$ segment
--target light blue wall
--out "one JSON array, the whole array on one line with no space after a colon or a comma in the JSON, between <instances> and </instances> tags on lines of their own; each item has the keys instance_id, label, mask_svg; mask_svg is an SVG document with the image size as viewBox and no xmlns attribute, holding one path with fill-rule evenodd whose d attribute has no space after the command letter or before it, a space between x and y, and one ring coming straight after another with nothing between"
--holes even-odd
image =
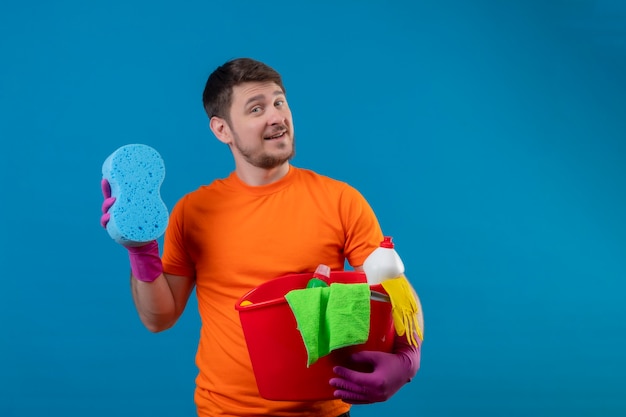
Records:
<instances>
[{"instance_id":1,"label":"light blue wall","mask_svg":"<svg viewBox=\"0 0 626 417\"><path fill-rule=\"evenodd\" d=\"M626 6L621 1L459 1L186 2L110 1L3 2L0 10L0 180L0 330L0 416L193 416L194 353L199 332L194 300L174 330L155 335L141 327L130 298L127 256L100 227L100 166L107 155L123 144L141 142L159 149L168 167L162 195L170 208L182 195L232 170L232 156L210 133L201 104L201 94L208 72L230 58L247 55L265 61L283 74L296 124L298 151L294 163L349 182L362 191L377 212L385 233L393 235L409 276L422 298L427 324L421 371L416 379L386 404L354 407L354 416L398 415L433 416L622 416L626 414L626 337L626 77Z\"/></svg>"}]
</instances>

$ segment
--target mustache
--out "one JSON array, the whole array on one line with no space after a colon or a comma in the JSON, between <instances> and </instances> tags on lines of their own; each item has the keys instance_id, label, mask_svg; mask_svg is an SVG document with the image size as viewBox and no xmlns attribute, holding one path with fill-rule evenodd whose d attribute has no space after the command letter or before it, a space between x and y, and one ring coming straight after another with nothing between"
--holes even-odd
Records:
<instances>
[{"instance_id":1,"label":"mustache","mask_svg":"<svg viewBox=\"0 0 626 417\"><path fill-rule=\"evenodd\" d=\"M273 126L271 130L265 134L265 137L269 137L283 132L287 132L288 130L287 126L285 125L275 125L277 126Z\"/></svg>"}]
</instances>

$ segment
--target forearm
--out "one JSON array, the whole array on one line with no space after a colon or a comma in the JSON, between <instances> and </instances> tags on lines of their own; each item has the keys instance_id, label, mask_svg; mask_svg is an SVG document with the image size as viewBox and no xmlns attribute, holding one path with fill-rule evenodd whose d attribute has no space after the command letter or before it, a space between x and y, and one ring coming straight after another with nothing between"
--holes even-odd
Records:
<instances>
[{"instance_id":1,"label":"forearm","mask_svg":"<svg viewBox=\"0 0 626 417\"><path fill-rule=\"evenodd\" d=\"M157 332L165 330L171 327L177 319L176 305L173 293L164 274L159 275L153 282L144 282L137 279L131 275L131 291L134 303L141 320L147 329L153 332Z\"/></svg>"},{"instance_id":2,"label":"forearm","mask_svg":"<svg viewBox=\"0 0 626 417\"><path fill-rule=\"evenodd\" d=\"M131 267L131 291L136 308L142 322L150 331L157 332L170 328L175 322L177 317L175 297L168 279L164 274L157 241L153 241L141 246L127 248Z\"/></svg>"}]
</instances>

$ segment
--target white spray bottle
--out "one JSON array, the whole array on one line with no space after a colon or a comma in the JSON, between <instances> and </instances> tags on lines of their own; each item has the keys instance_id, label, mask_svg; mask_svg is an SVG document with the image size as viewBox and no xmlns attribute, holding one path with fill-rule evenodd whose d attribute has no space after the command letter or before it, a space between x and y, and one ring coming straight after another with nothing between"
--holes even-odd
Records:
<instances>
[{"instance_id":1,"label":"white spray bottle","mask_svg":"<svg viewBox=\"0 0 626 417\"><path fill-rule=\"evenodd\" d=\"M396 251L391 236L385 236L379 247L374 250L365 260L363 266L367 281L369 285L379 284L385 280L395 278L404 274L405 270L404 265L400 257Z\"/></svg>"}]
</instances>

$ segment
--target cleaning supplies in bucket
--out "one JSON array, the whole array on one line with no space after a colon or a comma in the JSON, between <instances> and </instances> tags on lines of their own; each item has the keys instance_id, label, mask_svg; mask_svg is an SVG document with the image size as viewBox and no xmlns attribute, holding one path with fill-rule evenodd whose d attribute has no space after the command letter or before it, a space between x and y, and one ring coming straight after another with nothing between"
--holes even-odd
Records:
<instances>
[{"instance_id":1,"label":"cleaning supplies in bucket","mask_svg":"<svg viewBox=\"0 0 626 417\"><path fill-rule=\"evenodd\" d=\"M390 301L381 285L371 287L369 336L365 343L334 350L307 367L308 355L294 315L285 297L288 292L305 288L313 276L310 272L283 275L267 281L245 293L236 301L234 306L239 315L259 392L262 397L269 400L284 401L313 401L334 399L335 388L327 382L336 375L333 371L335 366L346 366L349 362L352 354L362 351L392 352L396 332L394 326ZM333 270L325 283L366 284L365 273L358 271Z\"/></svg>"}]
</instances>

